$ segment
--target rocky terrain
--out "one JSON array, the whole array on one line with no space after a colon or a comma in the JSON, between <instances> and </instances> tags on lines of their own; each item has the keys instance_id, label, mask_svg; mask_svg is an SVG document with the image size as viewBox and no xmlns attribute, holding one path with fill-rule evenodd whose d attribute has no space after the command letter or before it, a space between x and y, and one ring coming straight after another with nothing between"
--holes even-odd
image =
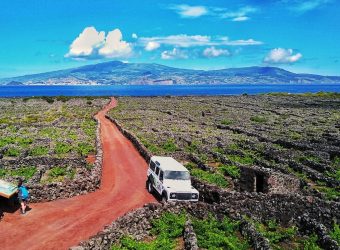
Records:
<instances>
[{"instance_id":1,"label":"rocky terrain","mask_svg":"<svg viewBox=\"0 0 340 250\"><path fill-rule=\"evenodd\" d=\"M101 146L99 136L99 127L93 115L105 105L110 99L101 98L85 98L46 97L42 98L6 99L0 99L0 156L0 178L11 182L16 183L18 178L23 178L30 189L32 202L43 201L69 197L93 191L100 186L101 170Z\"/></svg>"},{"instance_id":2,"label":"rocky terrain","mask_svg":"<svg viewBox=\"0 0 340 250\"><path fill-rule=\"evenodd\" d=\"M158 64L144 63L125 63L118 61L112 61L97 64L50 72L0 79L0 85L79 85L83 84L88 85L95 85L99 84L112 85L179 85L214 84L262 84L313 83L329 84L330 83L340 83L340 76L325 76L310 74L299 74L287 71L283 69L274 67L256 67L234 68L215 70L198 70L174 68Z\"/></svg>"},{"instance_id":3,"label":"rocky terrain","mask_svg":"<svg viewBox=\"0 0 340 250\"><path fill-rule=\"evenodd\" d=\"M76 249L194 249L202 248L213 249L339 249L339 216L340 212L339 193L340 145L339 120L340 100L337 95L311 96L277 95L215 97L119 98L119 106L109 114L110 118L134 144L146 160L153 154L173 156L188 167L193 177L193 184L200 192L200 202L195 204L178 203L159 205L150 205L123 216L96 236L80 245ZM163 235L163 230L176 233ZM172 214L178 214L171 219ZM161 231L158 226L163 225Z\"/></svg>"}]
</instances>

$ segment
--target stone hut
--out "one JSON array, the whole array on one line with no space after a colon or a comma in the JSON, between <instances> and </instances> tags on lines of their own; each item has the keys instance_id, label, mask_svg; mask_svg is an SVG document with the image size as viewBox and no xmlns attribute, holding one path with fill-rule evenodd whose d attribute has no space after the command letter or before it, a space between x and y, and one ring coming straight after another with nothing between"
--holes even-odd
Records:
<instances>
[{"instance_id":1,"label":"stone hut","mask_svg":"<svg viewBox=\"0 0 340 250\"><path fill-rule=\"evenodd\" d=\"M241 175L239 185L241 191L267 193L278 193L283 194L296 193L300 191L300 180L291 175L283 174L274 170L260 167L253 166L251 167L241 167Z\"/></svg>"}]
</instances>

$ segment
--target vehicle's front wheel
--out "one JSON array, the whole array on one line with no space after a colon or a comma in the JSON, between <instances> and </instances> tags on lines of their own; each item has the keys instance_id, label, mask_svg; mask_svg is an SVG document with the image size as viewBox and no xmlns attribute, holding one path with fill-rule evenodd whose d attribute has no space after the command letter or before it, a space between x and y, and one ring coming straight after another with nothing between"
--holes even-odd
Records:
<instances>
[{"instance_id":1,"label":"vehicle's front wheel","mask_svg":"<svg viewBox=\"0 0 340 250\"><path fill-rule=\"evenodd\" d=\"M168 201L167 196L164 192L162 195L162 202L165 203Z\"/></svg>"},{"instance_id":2,"label":"vehicle's front wheel","mask_svg":"<svg viewBox=\"0 0 340 250\"><path fill-rule=\"evenodd\" d=\"M150 181L149 179L147 182L147 186L146 184L148 192L151 193L153 192L153 187L151 182Z\"/></svg>"}]
</instances>

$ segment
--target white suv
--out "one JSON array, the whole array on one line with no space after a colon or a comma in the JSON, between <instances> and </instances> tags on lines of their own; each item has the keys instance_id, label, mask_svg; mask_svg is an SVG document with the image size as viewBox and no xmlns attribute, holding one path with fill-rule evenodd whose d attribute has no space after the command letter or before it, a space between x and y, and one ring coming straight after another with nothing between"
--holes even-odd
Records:
<instances>
[{"instance_id":1,"label":"white suv","mask_svg":"<svg viewBox=\"0 0 340 250\"><path fill-rule=\"evenodd\" d=\"M147 174L146 189L151 193L154 191L162 197L162 201L166 202L167 201L186 200L184 201L198 201L199 197L199 193L191 184L190 174L188 170L181 164L171 157L166 157L155 156L151 157Z\"/></svg>"}]
</instances>

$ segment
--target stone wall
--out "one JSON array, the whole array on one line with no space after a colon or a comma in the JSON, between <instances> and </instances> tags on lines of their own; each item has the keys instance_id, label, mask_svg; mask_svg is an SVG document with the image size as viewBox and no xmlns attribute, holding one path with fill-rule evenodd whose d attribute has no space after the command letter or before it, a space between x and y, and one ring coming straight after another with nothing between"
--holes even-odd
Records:
<instances>
[{"instance_id":1,"label":"stone wall","mask_svg":"<svg viewBox=\"0 0 340 250\"><path fill-rule=\"evenodd\" d=\"M258 181L263 181L262 185L264 189L260 192L267 193L279 193L284 194L295 193L299 193L300 191L301 184L300 180L291 175L282 174L282 173L268 169L254 166L250 167L240 166L241 174L239 183L240 191L257 192ZM258 178L262 176L263 179Z\"/></svg>"}]
</instances>

